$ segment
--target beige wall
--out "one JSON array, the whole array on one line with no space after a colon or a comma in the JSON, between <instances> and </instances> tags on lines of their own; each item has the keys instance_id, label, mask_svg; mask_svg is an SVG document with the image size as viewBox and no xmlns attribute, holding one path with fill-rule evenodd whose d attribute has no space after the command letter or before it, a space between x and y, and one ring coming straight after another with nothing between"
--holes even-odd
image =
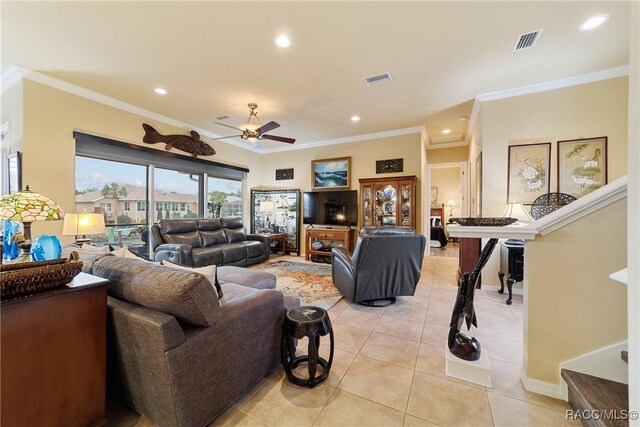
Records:
<instances>
[{"instance_id":1,"label":"beige wall","mask_svg":"<svg viewBox=\"0 0 640 427\"><path fill-rule=\"evenodd\" d=\"M359 178L384 177L414 175L418 177L416 223L417 230L422 230L421 195L422 190L421 179L422 174L421 157L422 145L420 139L420 134L416 134L362 141L357 142L276 153L262 155L262 178L260 184L271 188L298 188L302 191L310 191L312 187L311 174L311 160L351 156L351 189L359 190ZM375 166L375 160L404 158L404 173L376 175ZM287 181L275 181L275 169L294 168L294 179ZM301 228L302 251L304 249L304 228Z\"/></svg>"},{"instance_id":2,"label":"beige wall","mask_svg":"<svg viewBox=\"0 0 640 427\"><path fill-rule=\"evenodd\" d=\"M22 151L23 141L23 118L24 114L23 97L23 82L19 81L4 91L0 97L1 101L0 108L0 125L8 124L9 132L8 139L2 142L2 149L8 149L8 154L12 154L18 151ZM4 163L0 168L0 170L5 167Z\"/></svg>"},{"instance_id":3,"label":"beige wall","mask_svg":"<svg viewBox=\"0 0 640 427\"><path fill-rule=\"evenodd\" d=\"M509 145L542 142L552 142L550 180L550 191L557 191L557 140L604 136L608 136L608 177L611 182L627 173L627 105L628 91L627 78L623 77L549 91L487 102L482 105L481 138L483 157L483 188L482 215L486 217L503 215L507 197L507 162ZM483 271L483 284L498 284L499 258L495 252ZM474 165L475 157L468 159Z\"/></svg>"},{"instance_id":4,"label":"beige wall","mask_svg":"<svg viewBox=\"0 0 640 427\"><path fill-rule=\"evenodd\" d=\"M443 163L458 162L464 162L468 160L469 154L469 148L467 145L462 147L457 147L441 149L432 149L428 150L427 155L427 160L429 164Z\"/></svg>"},{"instance_id":5,"label":"beige wall","mask_svg":"<svg viewBox=\"0 0 640 427\"><path fill-rule=\"evenodd\" d=\"M540 236L533 241L527 241L525 249L525 298L527 308L525 314L525 354L524 367L527 377L538 380L558 384L560 363L627 338L627 290L625 286L609 279L608 275L626 266L627 223L626 199L608 206L546 236Z\"/></svg>"},{"instance_id":6,"label":"beige wall","mask_svg":"<svg viewBox=\"0 0 640 427\"><path fill-rule=\"evenodd\" d=\"M461 197L461 187L460 182L461 178L460 174L461 172L460 167L445 167L443 168L431 168L431 187L438 186L438 206L445 204L445 221L448 221L449 217L450 208L446 205L449 200L453 200L457 203L453 210L453 216L459 216L462 202Z\"/></svg>"},{"instance_id":7,"label":"beige wall","mask_svg":"<svg viewBox=\"0 0 640 427\"><path fill-rule=\"evenodd\" d=\"M75 194L74 163L75 147L73 131L79 131L134 144L143 145L141 141L143 134L142 123L149 123L161 133L185 133L185 130L174 127L158 122L25 79L24 84L24 133L23 156L23 183L31 185L32 189L53 199L66 211L73 212ZM247 167L251 170L246 179L249 187L260 183L261 169L258 154L217 141L205 140L218 151L210 160ZM38 222L33 225L33 236L45 233L61 234L62 222ZM248 219L249 196L247 191L245 199L245 211ZM161 150L165 147L150 146Z\"/></svg>"}]
</instances>

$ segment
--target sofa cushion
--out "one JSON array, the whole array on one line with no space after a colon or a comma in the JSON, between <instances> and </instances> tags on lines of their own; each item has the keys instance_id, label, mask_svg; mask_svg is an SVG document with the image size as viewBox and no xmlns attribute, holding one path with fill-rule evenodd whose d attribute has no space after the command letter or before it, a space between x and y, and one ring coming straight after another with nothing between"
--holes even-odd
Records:
<instances>
[{"instance_id":1,"label":"sofa cushion","mask_svg":"<svg viewBox=\"0 0 640 427\"><path fill-rule=\"evenodd\" d=\"M245 246L246 250L246 258L253 258L265 255L266 251L265 246L262 242L256 241L243 241L237 243Z\"/></svg>"},{"instance_id":2,"label":"sofa cushion","mask_svg":"<svg viewBox=\"0 0 640 427\"><path fill-rule=\"evenodd\" d=\"M198 326L212 326L219 309L218 298L213 286L203 275L187 271L173 269L138 260L111 256L106 256L95 262L93 270L96 275L110 280L108 287L108 293L113 297L172 315L180 322Z\"/></svg>"},{"instance_id":3,"label":"sofa cushion","mask_svg":"<svg viewBox=\"0 0 640 427\"><path fill-rule=\"evenodd\" d=\"M246 258L246 250L245 246L237 243L227 243L215 246L221 250L222 250L223 256L223 265L224 265L247 259Z\"/></svg>"},{"instance_id":4,"label":"sofa cushion","mask_svg":"<svg viewBox=\"0 0 640 427\"><path fill-rule=\"evenodd\" d=\"M198 227L200 234L201 242L203 247L207 247L227 242L225 233L222 227L220 219L200 219L197 221Z\"/></svg>"},{"instance_id":5,"label":"sofa cushion","mask_svg":"<svg viewBox=\"0 0 640 427\"><path fill-rule=\"evenodd\" d=\"M195 267L200 267L208 265L221 265L223 261L222 249L217 245L214 247L203 248L199 248L193 249L192 254Z\"/></svg>"},{"instance_id":6,"label":"sofa cushion","mask_svg":"<svg viewBox=\"0 0 640 427\"><path fill-rule=\"evenodd\" d=\"M242 223L242 219L239 217L232 217L230 218L222 218L220 219L226 235L226 239L228 243L233 243L247 240L247 236Z\"/></svg>"},{"instance_id":7,"label":"sofa cushion","mask_svg":"<svg viewBox=\"0 0 640 427\"><path fill-rule=\"evenodd\" d=\"M237 284L255 289L275 289L276 285L276 276L271 273L232 266L220 266L217 270L218 279L221 284L232 283Z\"/></svg>"},{"instance_id":8,"label":"sofa cushion","mask_svg":"<svg viewBox=\"0 0 640 427\"><path fill-rule=\"evenodd\" d=\"M220 301L223 306L228 303L245 297L259 291L259 290L232 283L221 284L222 289L224 293L224 298Z\"/></svg>"},{"instance_id":9,"label":"sofa cushion","mask_svg":"<svg viewBox=\"0 0 640 427\"><path fill-rule=\"evenodd\" d=\"M189 271L196 273L201 274L206 277L209 282L213 285L220 300L223 296L223 295L217 275L217 265L209 265L201 267L191 267L173 263L167 260L163 260L162 265L172 268Z\"/></svg>"},{"instance_id":10,"label":"sofa cushion","mask_svg":"<svg viewBox=\"0 0 640 427\"><path fill-rule=\"evenodd\" d=\"M184 244L189 245L195 248L202 246L197 228L197 224L195 220L160 220L160 231L162 239L165 243L178 244Z\"/></svg>"}]
</instances>

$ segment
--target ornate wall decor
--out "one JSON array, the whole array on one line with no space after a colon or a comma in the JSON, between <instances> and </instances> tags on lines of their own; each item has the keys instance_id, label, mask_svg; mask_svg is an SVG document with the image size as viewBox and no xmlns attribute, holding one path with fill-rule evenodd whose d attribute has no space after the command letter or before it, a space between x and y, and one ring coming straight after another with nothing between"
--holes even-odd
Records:
<instances>
[{"instance_id":1,"label":"ornate wall decor","mask_svg":"<svg viewBox=\"0 0 640 427\"><path fill-rule=\"evenodd\" d=\"M190 136L184 135L163 135L161 134L151 126L146 123L142 125L145 131L143 142L149 144L162 143L166 143L165 150L169 151L174 147L179 150L192 154L193 158L199 155L210 156L216 154L215 150L208 144L200 140L200 135L195 131L190 131Z\"/></svg>"},{"instance_id":2,"label":"ornate wall decor","mask_svg":"<svg viewBox=\"0 0 640 427\"><path fill-rule=\"evenodd\" d=\"M286 235L286 252L296 252L299 256L300 252L300 237L299 228L300 206L300 190L296 189L272 190L255 190L251 189L251 233L282 233ZM275 247L280 251L282 248Z\"/></svg>"},{"instance_id":3,"label":"ornate wall decor","mask_svg":"<svg viewBox=\"0 0 640 427\"><path fill-rule=\"evenodd\" d=\"M403 161L402 157L397 159L377 160L376 163L376 174L393 173L399 173L403 172Z\"/></svg>"},{"instance_id":4,"label":"ornate wall decor","mask_svg":"<svg viewBox=\"0 0 640 427\"><path fill-rule=\"evenodd\" d=\"M294 168L289 168L285 169L276 169L275 174L275 179L278 180L290 180L294 179Z\"/></svg>"}]
</instances>

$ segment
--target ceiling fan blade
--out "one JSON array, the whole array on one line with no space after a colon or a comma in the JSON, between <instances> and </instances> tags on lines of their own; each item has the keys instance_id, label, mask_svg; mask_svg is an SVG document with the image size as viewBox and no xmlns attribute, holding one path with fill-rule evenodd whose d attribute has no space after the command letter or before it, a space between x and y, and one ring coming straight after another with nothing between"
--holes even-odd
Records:
<instances>
[{"instance_id":1,"label":"ceiling fan blade","mask_svg":"<svg viewBox=\"0 0 640 427\"><path fill-rule=\"evenodd\" d=\"M261 138L285 143L293 144L296 140L292 138L278 136L270 135L261 135Z\"/></svg>"},{"instance_id":2,"label":"ceiling fan blade","mask_svg":"<svg viewBox=\"0 0 640 427\"><path fill-rule=\"evenodd\" d=\"M257 129L256 130L257 133L262 135L270 131L279 127L281 126L278 123L274 121L270 121Z\"/></svg>"},{"instance_id":3,"label":"ceiling fan blade","mask_svg":"<svg viewBox=\"0 0 640 427\"><path fill-rule=\"evenodd\" d=\"M224 123L218 122L213 122L216 124L231 128L239 131L243 132L243 129L240 129L236 127L228 125Z\"/></svg>"},{"instance_id":4,"label":"ceiling fan blade","mask_svg":"<svg viewBox=\"0 0 640 427\"><path fill-rule=\"evenodd\" d=\"M232 136L227 136L216 138L210 138L213 140L219 140L229 138L234 138L241 137L244 135L230 135Z\"/></svg>"}]
</instances>

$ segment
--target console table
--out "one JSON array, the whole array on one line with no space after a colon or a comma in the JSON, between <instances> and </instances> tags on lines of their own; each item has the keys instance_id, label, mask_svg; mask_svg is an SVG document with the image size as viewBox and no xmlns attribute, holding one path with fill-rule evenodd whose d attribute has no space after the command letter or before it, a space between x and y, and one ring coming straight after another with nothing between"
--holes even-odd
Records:
<instances>
[{"instance_id":1,"label":"console table","mask_svg":"<svg viewBox=\"0 0 640 427\"><path fill-rule=\"evenodd\" d=\"M312 243L316 240L325 240L340 241L346 250L351 251L351 247L353 232L355 230L348 228L307 228L305 232L306 237L305 260L310 260L310 255L317 255L331 257L331 250L324 247L320 249L316 250L312 248Z\"/></svg>"},{"instance_id":2,"label":"console table","mask_svg":"<svg viewBox=\"0 0 640 427\"><path fill-rule=\"evenodd\" d=\"M522 281L524 277L523 273L524 259L524 241L512 241L508 240L501 245L508 251L508 259L507 268L508 276L507 280L508 296L506 303L508 305L512 304L512 288L514 283ZM500 288L499 293L504 293L504 278L505 274L502 270L498 272L501 287Z\"/></svg>"},{"instance_id":3,"label":"console table","mask_svg":"<svg viewBox=\"0 0 640 427\"><path fill-rule=\"evenodd\" d=\"M106 338L107 303L106 280L95 276L80 273L65 289L1 302L1 384L2 390L0 423L4 426L84 426L105 424Z\"/></svg>"}]
</instances>

